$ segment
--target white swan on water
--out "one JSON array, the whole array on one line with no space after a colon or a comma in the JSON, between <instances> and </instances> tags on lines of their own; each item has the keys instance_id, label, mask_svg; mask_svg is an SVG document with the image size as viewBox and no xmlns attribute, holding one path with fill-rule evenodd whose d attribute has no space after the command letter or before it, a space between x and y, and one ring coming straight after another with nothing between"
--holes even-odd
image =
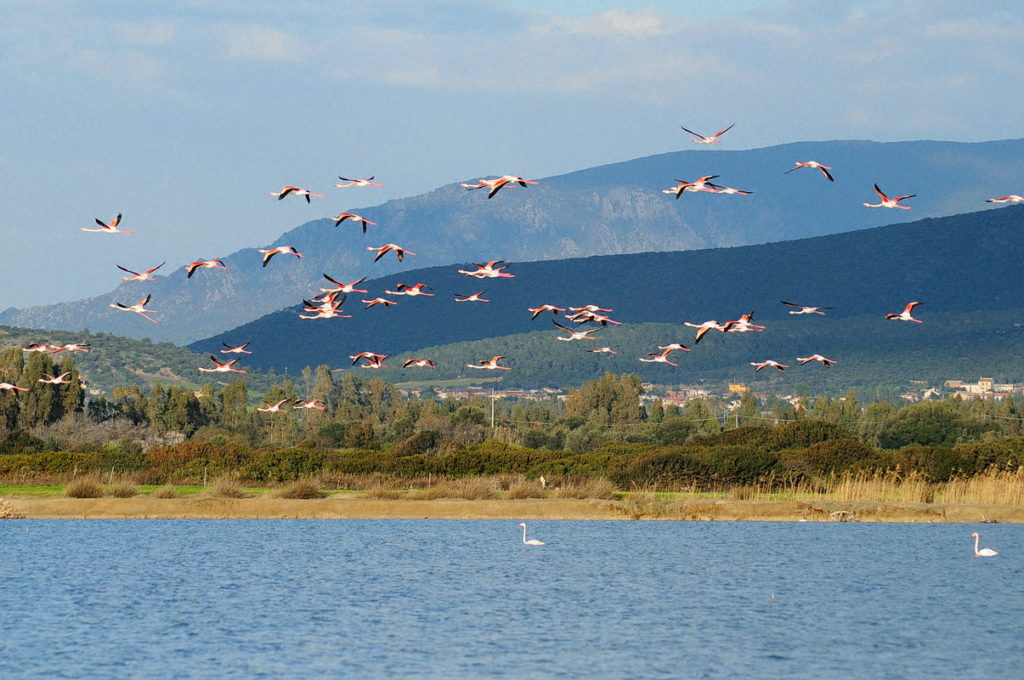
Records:
<instances>
[{"instance_id":1,"label":"white swan on water","mask_svg":"<svg viewBox=\"0 0 1024 680\"><path fill-rule=\"evenodd\" d=\"M998 556L998 552L989 548L984 548L979 550L979 534L976 532L972 532L971 536L975 538L974 552L975 556L989 557L990 556ZM524 530L524 536L525 534L525 528Z\"/></svg>"},{"instance_id":2,"label":"white swan on water","mask_svg":"<svg viewBox=\"0 0 1024 680\"><path fill-rule=\"evenodd\" d=\"M544 543L538 540L534 539L526 539L526 526L525 522L520 522L519 526L523 528L523 536L522 540L525 545L540 546L546 545Z\"/></svg>"}]
</instances>

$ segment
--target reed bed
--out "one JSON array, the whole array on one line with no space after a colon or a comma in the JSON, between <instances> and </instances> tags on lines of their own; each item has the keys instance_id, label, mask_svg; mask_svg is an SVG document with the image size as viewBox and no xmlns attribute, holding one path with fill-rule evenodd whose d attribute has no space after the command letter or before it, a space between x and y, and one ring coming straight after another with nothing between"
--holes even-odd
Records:
<instances>
[{"instance_id":1,"label":"reed bed","mask_svg":"<svg viewBox=\"0 0 1024 680\"><path fill-rule=\"evenodd\" d=\"M119 483L121 484L116 484L106 489L106 495L111 497L122 498L130 498L139 495L138 489L134 484L126 483Z\"/></svg>"},{"instance_id":2,"label":"reed bed","mask_svg":"<svg viewBox=\"0 0 1024 680\"><path fill-rule=\"evenodd\" d=\"M164 485L153 490L151 496L155 498L166 499L178 498L178 493L173 485Z\"/></svg>"},{"instance_id":3,"label":"reed bed","mask_svg":"<svg viewBox=\"0 0 1024 680\"><path fill-rule=\"evenodd\" d=\"M64 496L72 498L99 498L103 496L104 492L102 484L95 477L80 477L69 482L66 486L64 492Z\"/></svg>"},{"instance_id":4,"label":"reed bed","mask_svg":"<svg viewBox=\"0 0 1024 680\"><path fill-rule=\"evenodd\" d=\"M324 497L325 495L319 482L315 479L306 477L308 478L301 478L292 483L280 488L274 495L280 498L289 499L315 499Z\"/></svg>"}]
</instances>

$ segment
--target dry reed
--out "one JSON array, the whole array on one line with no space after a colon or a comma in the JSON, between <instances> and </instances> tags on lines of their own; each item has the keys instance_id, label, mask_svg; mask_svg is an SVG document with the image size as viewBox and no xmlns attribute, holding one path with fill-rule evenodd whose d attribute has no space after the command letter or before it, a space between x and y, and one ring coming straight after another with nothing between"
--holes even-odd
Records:
<instances>
[{"instance_id":1,"label":"dry reed","mask_svg":"<svg viewBox=\"0 0 1024 680\"><path fill-rule=\"evenodd\" d=\"M94 477L80 477L69 482L65 488L64 492L64 496L74 498L99 498L103 496L103 486Z\"/></svg>"},{"instance_id":2,"label":"dry reed","mask_svg":"<svg viewBox=\"0 0 1024 680\"><path fill-rule=\"evenodd\" d=\"M582 499L595 499L610 500L616 498L617 490L614 484L605 478L588 479L581 483L568 483L555 489L552 493L552 497L557 498Z\"/></svg>"},{"instance_id":3,"label":"dry reed","mask_svg":"<svg viewBox=\"0 0 1024 680\"><path fill-rule=\"evenodd\" d=\"M318 481L311 478L300 478L294 482L283 487L277 491L275 495L280 498L291 499L312 499L323 498L325 495Z\"/></svg>"},{"instance_id":4,"label":"dry reed","mask_svg":"<svg viewBox=\"0 0 1024 680\"><path fill-rule=\"evenodd\" d=\"M204 495L208 497L227 498L248 498L249 496L237 481L228 477L223 477L214 481L213 487L207 490Z\"/></svg>"},{"instance_id":5,"label":"dry reed","mask_svg":"<svg viewBox=\"0 0 1024 680\"><path fill-rule=\"evenodd\" d=\"M117 484L107 489L106 495L118 498L130 498L138 495L138 490L135 485L128 483L120 483L122 484Z\"/></svg>"},{"instance_id":6,"label":"dry reed","mask_svg":"<svg viewBox=\"0 0 1024 680\"><path fill-rule=\"evenodd\" d=\"M160 487L159 487L152 492L152 497L163 499L171 499L179 497L174 485L165 485Z\"/></svg>"},{"instance_id":7,"label":"dry reed","mask_svg":"<svg viewBox=\"0 0 1024 680\"><path fill-rule=\"evenodd\" d=\"M547 494L539 483L539 482L523 480L509 485L505 496L510 499L522 499L545 498Z\"/></svg>"}]
</instances>

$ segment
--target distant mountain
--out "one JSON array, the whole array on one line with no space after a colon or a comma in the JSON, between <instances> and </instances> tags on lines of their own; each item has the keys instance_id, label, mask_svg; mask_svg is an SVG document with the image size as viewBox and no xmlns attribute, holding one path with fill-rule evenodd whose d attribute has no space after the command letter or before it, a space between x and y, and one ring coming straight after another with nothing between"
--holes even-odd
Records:
<instances>
[{"instance_id":1,"label":"distant mountain","mask_svg":"<svg viewBox=\"0 0 1024 680\"><path fill-rule=\"evenodd\" d=\"M712 248L778 241L841 232L893 222L955 214L983 208L987 197L1018 191L1024 172L1024 139L981 143L832 141L797 143L744 151L678 151L546 178L538 186L506 188L489 201L484 193L449 185L423 195L353 210L373 221L365 236L349 221L336 228L329 219L314 220L282 235L273 245L295 245L306 257L278 256L264 269L254 247L224 256L229 271L199 271L190 281L181 269L154 283L125 282L109 294L74 302L2 312L0 323L30 327L95 330L183 343L224 331L296 302L314 293L323 271L347 281L369 275L405 279L412 268L498 259L524 261L597 255ZM691 180L702 175L718 175L721 184L755 192L751 197L688 193L678 200L660 192L680 179ZM861 203L877 200L871 187L876 182L889 194L916 194L909 211L864 208ZM110 302L134 303L151 292L160 323L156 325L109 307ZM394 242L415 252L399 264L391 255L375 264L366 248ZM832 166L836 181L830 184L816 169L802 169L786 175L796 162L813 159ZM348 198L350 194L331 194L332 202Z\"/></svg>"},{"instance_id":2,"label":"distant mountain","mask_svg":"<svg viewBox=\"0 0 1024 680\"><path fill-rule=\"evenodd\" d=\"M298 320L298 308L283 310L189 347L205 352L225 343L252 342L251 365L294 372L306 365L348 366L348 356L368 350L403 358L455 343L476 342L429 358L445 359L433 377L481 376L463 365L506 353L517 370L487 373L520 384L578 384L607 370L637 372L647 380L664 376L667 367L636 362L659 344L682 342L694 350L682 356L677 381L686 382L689 369L705 371L707 377L726 375L739 363L745 376L748 362L772 358L789 364L794 357L820 353L847 364L853 351L861 368L873 362L876 376L956 375L963 370L1015 373L1024 344L1024 287L1017 281L1024 254L1024 207L1015 207L785 242L710 250L634 254L509 264L516 278L477 280L458 274L452 266L413 270L400 276L405 283L426 282L434 288L435 297L395 297L398 307L364 309L358 298L370 299L393 287L396 276L364 282L369 294L356 296L343 306L352 319ZM624 324L600 330L593 341L557 342L558 331L549 312L531 322L529 309L545 303L563 307L596 304L615 310L608 315ZM764 333L712 334L694 348L694 331L681 322L726 321L751 311L769 328ZM779 300L832 307L826 316L793 316ZM884 320L883 314L901 311L910 300L924 302L915 312L923 324ZM491 303L453 302L453 294L482 291ZM378 374L388 380L414 379L429 368ZM607 343L621 350L618 355L594 355L584 350ZM827 369L841 381L840 369ZM673 325L644 328L645 323Z\"/></svg>"}]
</instances>

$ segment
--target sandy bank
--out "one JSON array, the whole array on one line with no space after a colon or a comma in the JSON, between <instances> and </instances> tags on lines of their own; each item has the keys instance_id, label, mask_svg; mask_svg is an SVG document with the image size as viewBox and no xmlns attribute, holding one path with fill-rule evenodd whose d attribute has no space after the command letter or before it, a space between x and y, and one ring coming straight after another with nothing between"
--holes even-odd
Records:
<instances>
[{"instance_id":1,"label":"sandy bank","mask_svg":"<svg viewBox=\"0 0 1024 680\"><path fill-rule=\"evenodd\" d=\"M7 498L8 503L29 519L122 519L145 518L273 519L282 518L349 519L477 519L602 520L648 519L718 521L801 521L953 522L970 523L985 522L1024 523L1024 507L984 505L940 505L903 503L712 500L706 499L662 501L615 501L559 499L487 500L380 500L345 494L317 500L296 500L273 498L228 499L224 498L161 499L149 497L84 499L62 498Z\"/></svg>"}]
</instances>

